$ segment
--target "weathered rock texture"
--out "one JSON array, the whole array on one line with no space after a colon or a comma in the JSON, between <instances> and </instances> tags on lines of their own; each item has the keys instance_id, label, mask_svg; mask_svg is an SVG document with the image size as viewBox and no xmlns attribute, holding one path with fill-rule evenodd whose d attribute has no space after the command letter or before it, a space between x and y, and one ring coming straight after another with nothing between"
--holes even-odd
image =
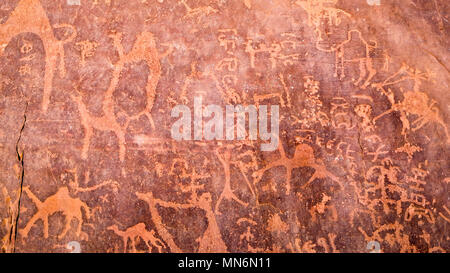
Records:
<instances>
[{"instance_id":1,"label":"weathered rock texture","mask_svg":"<svg viewBox=\"0 0 450 273\"><path fill-rule=\"evenodd\" d=\"M5 0L0 3L0 233L2 252L68 252L67 243L77 241L84 252L369 252L367 246L370 241L379 242L381 252L446 252L450 251L449 152L449 0L274 0L80 0ZM174 141L170 135L172 107L181 103L192 107L194 96L202 96L204 104L280 105L280 146L275 152L261 152L260 141Z\"/></svg>"}]
</instances>

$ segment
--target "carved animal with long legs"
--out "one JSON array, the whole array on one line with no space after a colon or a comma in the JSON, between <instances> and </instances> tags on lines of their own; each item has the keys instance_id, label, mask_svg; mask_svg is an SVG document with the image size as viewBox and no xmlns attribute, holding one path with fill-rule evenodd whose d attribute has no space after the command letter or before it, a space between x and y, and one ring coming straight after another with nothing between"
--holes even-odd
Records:
<instances>
[{"instance_id":1,"label":"carved animal with long legs","mask_svg":"<svg viewBox=\"0 0 450 273\"><path fill-rule=\"evenodd\" d=\"M85 203L78 198L72 198L69 194L69 189L66 187L59 188L57 192L42 202L30 191L29 187L24 187L24 191L31 199L37 208L37 211L22 230L19 231L23 238L27 237L32 227L38 220L42 220L44 225L44 238L49 238L49 217L55 213L60 212L64 215L66 220L64 229L58 237L61 240L71 228L71 221L75 218L78 222L76 232L77 236L82 236L86 237L86 234L82 233L81 228L83 224L83 219L81 209L85 211L86 218L90 219L90 209Z\"/></svg>"},{"instance_id":2,"label":"carved animal with long legs","mask_svg":"<svg viewBox=\"0 0 450 273\"><path fill-rule=\"evenodd\" d=\"M158 54L153 35L147 31L138 36L133 48L129 53L125 54L121 42L121 34L116 34L112 35L113 40L119 54L119 60L114 66L113 76L108 89L106 92L102 108L104 114L100 117L94 116L90 114L80 95L70 95L76 103L81 116L81 121L86 131L83 144L82 153L82 158L86 159L88 154L90 143L94 128L103 131L111 131L115 133L118 139L119 147L119 157L121 162L124 162L126 149L125 132L128 125L131 120L137 119L143 115L148 117L153 128L155 128L151 113L156 95L156 87L160 77L161 71ZM116 117L114 109L114 101L113 94L118 84L121 72L126 64L139 62L140 61L145 61L150 71L147 81L146 87L147 95L147 101L145 109L135 115L127 116L126 120L123 125L119 124Z\"/></svg>"},{"instance_id":3,"label":"carved animal with long legs","mask_svg":"<svg viewBox=\"0 0 450 273\"><path fill-rule=\"evenodd\" d=\"M160 253L164 245L162 241L155 237L155 230L149 231L146 229L146 225L143 223L139 223L134 226L130 227L123 231L118 229L117 225L110 226L106 229L114 231L118 236L122 237L124 245L124 252L127 252L128 240L131 240L131 244L133 252L136 252L136 240L140 238L144 241L150 252L154 245Z\"/></svg>"},{"instance_id":4,"label":"carved animal with long legs","mask_svg":"<svg viewBox=\"0 0 450 273\"><path fill-rule=\"evenodd\" d=\"M253 175L257 183L261 180L263 175L266 171L279 166L284 166L286 169L286 193L290 195L291 187L291 178L293 169L303 167L309 167L315 169L314 173L311 177L301 188L305 188L316 179L323 179L328 177L337 182L341 184L338 178L334 176L334 175L327 171L326 167L322 160L315 158L313 149L309 145L305 144L300 144L296 146L295 152L293 158L288 158L285 153L282 142L280 142L278 150L280 154L281 158L269 164L265 167L255 172Z\"/></svg>"},{"instance_id":5,"label":"carved animal with long legs","mask_svg":"<svg viewBox=\"0 0 450 273\"><path fill-rule=\"evenodd\" d=\"M0 45L6 45L10 42L12 38L21 33L33 33L38 35L42 41L45 52L44 92L43 90L42 109L45 113L48 108L51 93L54 74L57 68L58 57L60 62L59 67L61 77L65 75L64 56L64 44L73 40L76 35L75 29L71 26L62 24L54 26L59 27L70 27L73 33L65 40L57 40L53 32L52 26L39 0L21 0L8 18L6 22L0 25ZM3 47L0 50L0 57L3 52Z\"/></svg>"}]
</instances>

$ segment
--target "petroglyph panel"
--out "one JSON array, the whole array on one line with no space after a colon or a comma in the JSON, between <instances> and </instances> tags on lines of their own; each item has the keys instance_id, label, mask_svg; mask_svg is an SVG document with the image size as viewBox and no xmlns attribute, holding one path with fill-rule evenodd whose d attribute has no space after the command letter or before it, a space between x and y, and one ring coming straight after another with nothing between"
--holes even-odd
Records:
<instances>
[{"instance_id":1,"label":"petroglyph panel","mask_svg":"<svg viewBox=\"0 0 450 273\"><path fill-rule=\"evenodd\" d=\"M449 2L445 0L366 0L222 0L146 0L3 0L0 7L0 252L450 252L450 150ZM224 109L228 105L255 106L258 111L265 106L279 106L279 133L274 151L261 151L262 138L223 140L173 140L170 127L176 122L170 111L179 104L193 110L195 97L201 97L204 105L215 105ZM251 129L244 123L240 129Z\"/></svg>"}]
</instances>

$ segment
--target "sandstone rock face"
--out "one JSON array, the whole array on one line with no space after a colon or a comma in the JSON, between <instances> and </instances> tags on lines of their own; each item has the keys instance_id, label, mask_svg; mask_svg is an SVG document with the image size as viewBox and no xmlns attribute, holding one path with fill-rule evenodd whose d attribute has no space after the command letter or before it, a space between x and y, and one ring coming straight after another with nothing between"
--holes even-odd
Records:
<instances>
[{"instance_id":1,"label":"sandstone rock face","mask_svg":"<svg viewBox=\"0 0 450 273\"><path fill-rule=\"evenodd\" d=\"M0 237L1 252L70 252L73 245L85 252L445 252L450 251L449 146L449 2L445 0L276 0L157 0L4 0L0 4ZM274 151L261 151L262 140L173 140L170 127L177 121L170 113L177 104L193 109L194 97L201 97L204 105L228 105L279 106L279 144Z\"/></svg>"}]
</instances>

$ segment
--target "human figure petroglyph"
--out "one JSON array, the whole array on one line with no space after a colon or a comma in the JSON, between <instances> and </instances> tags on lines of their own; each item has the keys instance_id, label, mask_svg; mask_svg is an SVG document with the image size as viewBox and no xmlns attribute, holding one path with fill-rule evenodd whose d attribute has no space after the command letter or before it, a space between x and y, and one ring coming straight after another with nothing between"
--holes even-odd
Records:
<instances>
[{"instance_id":1,"label":"human figure petroglyph","mask_svg":"<svg viewBox=\"0 0 450 273\"><path fill-rule=\"evenodd\" d=\"M235 201L246 208L248 204L238 198L233 192L231 186L231 151L230 147L226 147L224 151L220 153L220 148L216 149L215 153L217 157L221 163L223 168L224 168L225 180L223 189L216 203L215 210L215 214L221 214L219 206L224 199L230 199Z\"/></svg>"},{"instance_id":2,"label":"human figure petroglyph","mask_svg":"<svg viewBox=\"0 0 450 273\"><path fill-rule=\"evenodd\" d=\"M280 141L278 150L280 154L280 159L273 162L258 171L254 172L253 176L256 180L256 183L262 180L263 175L266 171L279 166L284 166L286 169L286 177L285 181L286 193L290 195L291 187L291 178L293 169L303 167L309 167L314 169L314 173L311 177L301 188L305 188L311 183L317 179L329 178L338 183L342 186L340 181L338 178L328 171L325 165L321 159L316 159L314 152L311 146L302 143L297 145L293 157L289 158L286 156L282 142Z\"/></svg>"},{"instance_id":3,"label":"human figure petroglyph","mask_svg":"<svg viewBox=\"0 0 450 273\"><path fill-rule=\"evenodd\" d=\"M403 63L398 70L382 82L373 83L372 86L379 90L382 94L386 96L391 104L391 108L373 119L374 123L381 118L391 113L396 112L400 113L400 119L402 123L402 129L401 134L406 138L407 131L417 131L426 125L431 122L436 123L442 126L448 142L450 142L450 139L447 126L440 115L439 109L435 104L437 103L424 92L419 89L423 81L429 81L433 77L433 73L429 71L424 72L413 68L408 65ZM398 102L397 103L395 94L392 88L398 84L407 82L408 81L412 81L413 85L411 89L405 92L400 88L404 99ZM419 116L416 120L411 123L408 117L411 116Z\"/></svg>"},{"instance_id":4,"label":"human figure petroglyph","mask_svg":"<svg viewBox=\"0 0 450 273\"><path fill-rule=\"evenodd\" d=\"M58 67L61 77L65 77L64 52L64 44L72 41L76 35L76 30L71 26L66 24L54 25L58 28L65 27L71 28L72 34L64 40L57 40L53 32L53 28L49 21L46 13L39 0L21 0L18 4L5 23L0 25L0 55L3 55L3 50L13 37L21 33L30 32L38 35L42 41L45 52L44 88L42 100L42 109L45 113L48 108L52 88L54 73ZM59 68L57 63L59 58Z\"/></svg>"},{"instance_id":5,"label":"human figure petroglyph","mask_svg":"<svg viewBox=\"0 0 450 273\"><path fill-rule=\"evenodd\" d=\"M157 238L154 230L148 231L144 223L139 223L134 226L130 227L123 231L119 229L117 225L113 225L108 227L107 229L112 231L122 238L124 246L124 253L128 252L127 251L128 241L130 239L133 252L137 252L136 247L137 240L139 239L143 240L147 247L150 252L153 246L157 248L160 253L165 246L161 240Z\"/></svg>"}]
</instances>

